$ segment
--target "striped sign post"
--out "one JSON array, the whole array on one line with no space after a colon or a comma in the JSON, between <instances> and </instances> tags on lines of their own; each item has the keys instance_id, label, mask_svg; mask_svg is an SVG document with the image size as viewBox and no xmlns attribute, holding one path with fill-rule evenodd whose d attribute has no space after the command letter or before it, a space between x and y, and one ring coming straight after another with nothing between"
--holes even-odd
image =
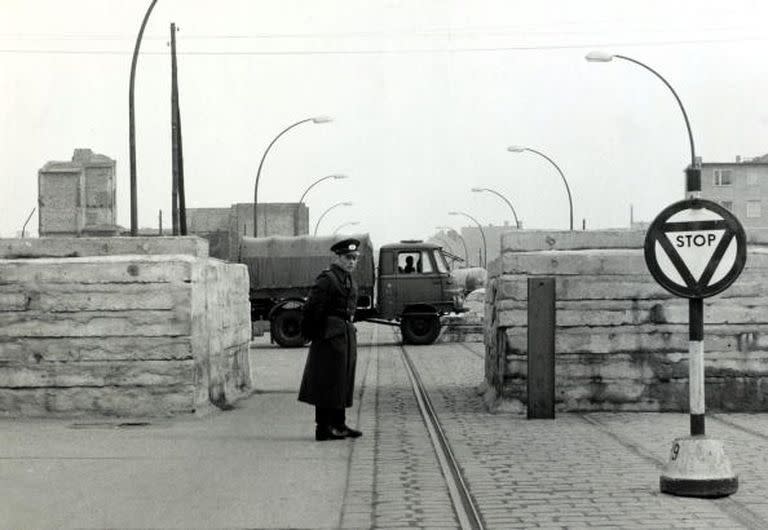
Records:
<instances>
[{"instance_id":1,"label":"striped sign post","mask_svg":"<svg viewBox=\"0 0 768 530\"><path fill-rule=\"evenodd\" d=\"M734 282L743 269L746 259L746 236L742 225L732 213L713 201L691 198L673 204L663 210L651 224L646 235L644 250L645 260L651 274L660 285L675 295L689 299L689 377L690 437L675 439L669 460L660 479L661 492L678 495L701 497L718 497L733 494L738 488L738 478L733 472L720 441L705 437L705 392L703 299L722 292Z\"/></svg>"}]
</instances>

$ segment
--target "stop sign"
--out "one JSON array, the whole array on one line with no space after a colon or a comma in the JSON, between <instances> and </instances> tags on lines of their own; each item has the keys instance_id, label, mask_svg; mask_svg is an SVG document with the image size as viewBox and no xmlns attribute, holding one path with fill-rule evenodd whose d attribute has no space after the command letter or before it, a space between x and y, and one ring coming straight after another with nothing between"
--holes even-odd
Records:
<instances>
[{"instance_id":1,"label":"stop sign","mask_svg":"<svg viewBox=\"0 0 768 530\"><path fill-rule=\"evenodd\" d=\"M705 298L720 293L731 285L742 271L746 260L746 235L740 222L731 212L714 202L701 199L687 199L673 204L664 209L651 224L645 237L644 254L646 263L651 274L660 285L675 295L688 298Z\"/></svg>"}]
</instances>

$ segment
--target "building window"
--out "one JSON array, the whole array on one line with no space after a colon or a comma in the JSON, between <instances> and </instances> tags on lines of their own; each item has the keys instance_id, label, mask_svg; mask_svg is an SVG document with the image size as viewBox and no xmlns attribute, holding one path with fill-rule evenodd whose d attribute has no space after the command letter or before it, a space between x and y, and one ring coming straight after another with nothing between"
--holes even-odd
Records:
<instances>
[{"instance_id":1,"label":"building window","mask_svg":"<svg viewBox=\"0 0 768 530\"><path fill-rule=\"evenodd\" d=\"M732 171L728 169L715 169L714 172L713 186L730 186L732 183Z\"/></svg>"},{"instance_id":2,"label":"building window","mask_svg":"<svg viewBox=\"0 0 768 530\"><path fill-rule=\"evenodd\" d=\"M761 201L757 200L751 200L747 202L746 215L747 218L757 218L761 217Z\"/></svg>"},{"instance_id":3,"label":"building window","mask_svg":"<svg viewBox=\"0 0 768 530\"><path fill-rule=\"evenodd\" d=\"M758 175L753 172L749 172L747 176L747 184L750 186L757 186L758 184Z\"/></svg>"},{"instance_id":4,"label":"building window","mask_svg":"<svg viewBox=\"0 0 768 530\"><path fill-rule=\"evenodd\" d=\"M721 206L722 206L729 211L733 212L733 202L731 201L722 201L720 202Z\"/></svg>"}]
</instances>

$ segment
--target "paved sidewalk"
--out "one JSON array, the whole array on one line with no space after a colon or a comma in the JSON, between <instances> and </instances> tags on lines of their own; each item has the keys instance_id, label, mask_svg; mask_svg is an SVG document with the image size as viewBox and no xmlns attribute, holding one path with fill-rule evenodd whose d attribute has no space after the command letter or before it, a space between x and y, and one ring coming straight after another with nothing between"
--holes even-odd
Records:
<instances>
[{"instance_id":1,"label":"paved sidewalk","mask_svg":"<svg viewBox=\"0 0 768 530\"><path fill-rule=\"evenodd\" d=\"M314 441L313 409L297 401L296 394L306 351L271 348L267 340L259 339L252 349L253 371L260 391L237 405L235 410L215 413L203 418L151 419L149 425L119 426L128 420L112 418L87 418L44 420L0 419L0 528L332 528L339 527L351 442L318 443Z\"/></svg>"}]
</instances>

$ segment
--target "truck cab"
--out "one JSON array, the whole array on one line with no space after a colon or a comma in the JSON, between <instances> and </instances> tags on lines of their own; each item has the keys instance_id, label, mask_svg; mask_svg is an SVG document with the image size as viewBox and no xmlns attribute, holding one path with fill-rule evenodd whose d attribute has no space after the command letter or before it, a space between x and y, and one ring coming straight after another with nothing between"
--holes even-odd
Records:
<instances>
[{"instance_id":1,"label":"truck cab","mask_svg":"<svg viewBox=\"0 0 768 530\"><path fill-rule=\"evenodd\" d=\"M408 240L398 243L385 245L380 248L378 268L377 303L378 316L382 319L399 322L404 341L413 344L430 344L437 338L440 330L440 315L462 310L461 303L461 290L452 279L446 259L438 245L414 240Z\"/></svg>"}]
</instances>

